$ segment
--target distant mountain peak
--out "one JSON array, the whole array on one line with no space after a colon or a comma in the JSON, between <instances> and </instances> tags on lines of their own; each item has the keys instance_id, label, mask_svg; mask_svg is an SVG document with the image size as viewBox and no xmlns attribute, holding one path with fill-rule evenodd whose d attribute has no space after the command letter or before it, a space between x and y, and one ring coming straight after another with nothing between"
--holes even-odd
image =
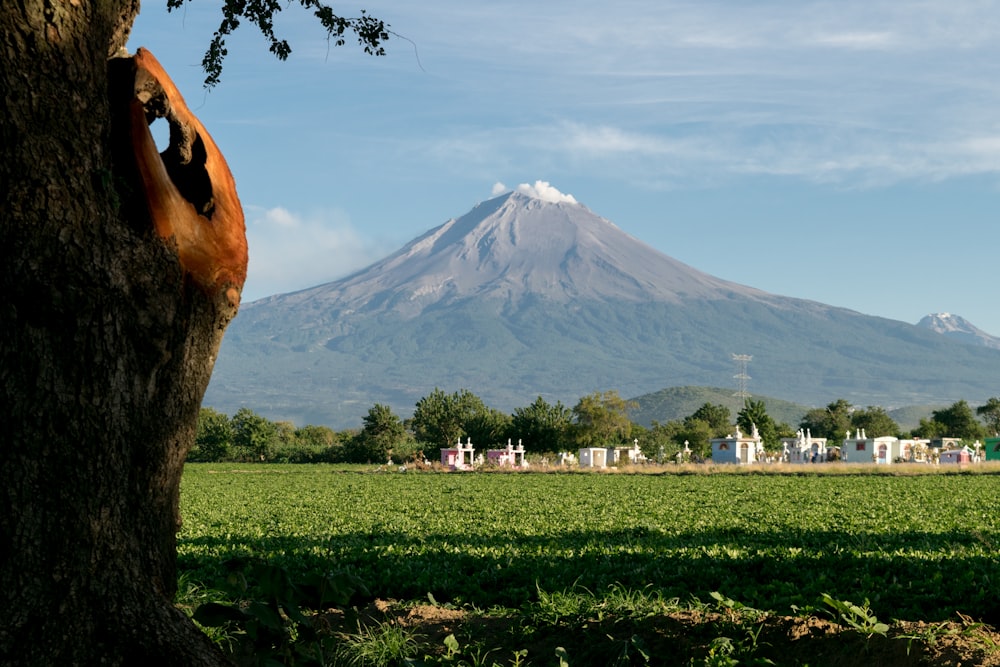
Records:
<instances>
[{"instance_id":1,"label":"distant mountain peak","mask_svg":"<svg viewBox=\"0 0 1000 667\"><path fill-rule=\"evenodd\" d=\"M977 327L961 316L946 312L929 314L918 321L917 326L931 330L963 343L996 349L1000 349L1000 338L988 334Z\"/></svg>"}]
</instances>

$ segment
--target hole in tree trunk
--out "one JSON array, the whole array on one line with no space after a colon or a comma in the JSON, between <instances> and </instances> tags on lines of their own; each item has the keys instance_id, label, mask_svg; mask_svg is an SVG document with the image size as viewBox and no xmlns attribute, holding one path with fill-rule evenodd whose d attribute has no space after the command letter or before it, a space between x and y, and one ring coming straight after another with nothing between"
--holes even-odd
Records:
<instances>
[{"instance_id":1,"label":"hole in tree trunk","mask_svg":"<svg viewBox=\"0 0 1000 667\"><path fill-rule=\"evenodd\" d=\"M150 130L157 148L158 152L162 153L168 148L170 141L170 134L169 123L157 117L150 126Z\"/></svg>"}]
</instances>

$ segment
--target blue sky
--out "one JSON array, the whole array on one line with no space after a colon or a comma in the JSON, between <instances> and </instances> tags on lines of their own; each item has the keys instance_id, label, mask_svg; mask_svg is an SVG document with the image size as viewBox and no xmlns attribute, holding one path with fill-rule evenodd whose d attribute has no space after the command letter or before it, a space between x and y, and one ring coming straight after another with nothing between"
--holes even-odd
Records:
<instances>
[{"instance_id":1,"label":"blue sky","mask_svg":"<svg viewBox=\"0 0 1000 667\"><path fill-rule=\"evenodd\" d=\"M229 160L246 214L251 261L244 301L327 282L367 265L493 195L496 187L544 181L666 254L718 277L774 292L913 323L932 311L959 314L990 334L1000 335L994 272L1000 237L1000 2L866 0L721 2L701 1L536 2L377 1L333 7L350 17L364 9L391 24L387 57L366 57L353 43L333 48L314 18L291 1L274 27L294 48L288 62L278 62L249 23L231 37L221 85L208 92L202 86L201 58L220 17L218 3L200 0L167 14L164 0L145 0L128 48L147 47L162 62Z\"/></svg>"}]
</instances>

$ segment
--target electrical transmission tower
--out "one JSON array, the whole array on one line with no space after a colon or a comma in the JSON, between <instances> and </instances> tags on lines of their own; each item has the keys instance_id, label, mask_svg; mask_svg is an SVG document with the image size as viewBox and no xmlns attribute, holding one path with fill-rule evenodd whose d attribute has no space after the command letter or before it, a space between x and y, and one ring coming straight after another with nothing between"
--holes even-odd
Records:
<instances>
[{"instance_id":1,"label":"electrical transmission tower","mask_svg":"<svg viewBox=\"0 0 1000 667\"><path fill-rule=\"evenodd\" d=\"M734 353L731 355L733 360L737 363L737 373L734 377L737 382L737 393L735 394L739 399L741 406L745 405L746 401L749 396L748 389L748 382L751 378L747 373L747 365L752 359L752 355Z\"/></svg>"}]
</instances>

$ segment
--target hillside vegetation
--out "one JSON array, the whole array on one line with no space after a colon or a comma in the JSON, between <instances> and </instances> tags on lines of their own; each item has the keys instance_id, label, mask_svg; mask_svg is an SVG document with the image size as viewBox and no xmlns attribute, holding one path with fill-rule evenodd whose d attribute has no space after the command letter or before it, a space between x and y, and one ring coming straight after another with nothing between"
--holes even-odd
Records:
<instances>
[{"instance_id":1,"label":"hillside vegetation","mask_svg":"<svg viewBox=\"0 0 1000 667\"><path fill-rule=\"evenodd\" d=\"M648 427L656 420L661 423L671 420L682 420L706 403L727 407L735 416L743 406L734 390L718 387L684 386L666 388L629 399L638 405L628 415L635 423ZM804 405L768 396L753 395L754 400L761 400L765 403L768 413L775 421L796 427L808 410L818 406ZM908 431L917 427L922 419L929 418L934 410L944 406L924 406L886 408L887 414L900 426L901 431Z\"/></svg>"}]
</instances>

